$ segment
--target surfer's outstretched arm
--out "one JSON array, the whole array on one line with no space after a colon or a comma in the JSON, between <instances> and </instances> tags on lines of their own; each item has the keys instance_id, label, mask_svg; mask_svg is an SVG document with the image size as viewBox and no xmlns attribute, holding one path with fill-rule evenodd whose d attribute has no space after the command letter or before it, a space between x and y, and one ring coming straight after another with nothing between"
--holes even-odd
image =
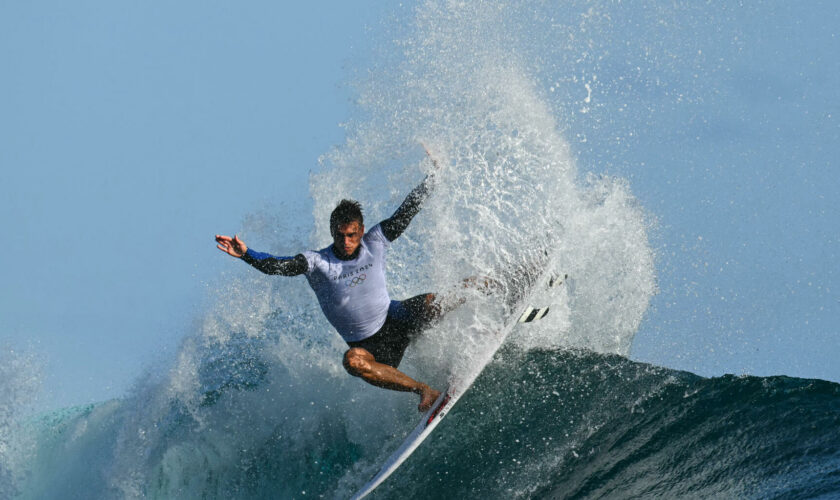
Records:
<instances>
[{"instance_id":1,"label":"surfer's outstretched arm","mask_svg":"<svg viewBox=\"0 0 840 500\"><path fill-rule=\"evenodd\" d=\"M242 257L242 260L251 265L265 274L289 276L295 276L306 273L308 269L308 263L303 254L298 254L292 257L274 256L266 253L258 252L249 249Z\"/></svg>"},{"instance_id":2,"label":"surfer's outstretched arm","mask_svg":"<svg viewBox=\"0 0 840 500\"><path fill-rule=\"evenodd\" d=\"M381 227L385 236L389 241L393 241L403 233L413 218L420 210L422 205L431 193L435 180L434 171L425 177L421 184L413 189L392 216L381 222ZM429 156L435 169L439 169L438 162L426 148L426 152Z\"/></svg>"},{"instance_id":3,"label":"surfer's outstretched arm","mask_svg":"<svg viewBox=\"0 0 840 500\"><path fill-rule=\"evenodd\" d=\"M389 241L393 241L403 233L413 218L420 210L423 203L429 196L434 182L432 174L426 176L422 183L412 190L397 210L389 218L384 220L380 223L384 235Z\"/></svg>"},{"instance_id":4,"label":"surfer's outstretched arm","mask_svg":"<svg viewBox=\"0 0 840 500\"><path fill-rule=\"evenodd\" d=\"M304 256L301 253L293 257L280 257L252 250L247 247L244 242L235 235L233 238L222 235L216 235L217 248L226 253L234 257L239 258L266 274L290 276L295 276L305 273L308 269L308 264Z\"/></svg>"}]
</instances>

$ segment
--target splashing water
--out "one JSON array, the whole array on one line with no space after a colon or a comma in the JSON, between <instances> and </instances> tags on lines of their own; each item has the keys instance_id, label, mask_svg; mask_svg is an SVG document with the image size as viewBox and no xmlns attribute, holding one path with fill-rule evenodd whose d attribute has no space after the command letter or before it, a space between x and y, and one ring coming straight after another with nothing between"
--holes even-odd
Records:
<instances>
[{"instance_id":1,"label":"splashing water","mask_svg":"<svg viewBox=\"0 0 840 500\"><path fill-rule=\"evenodd\" d=\"M414 30L398 42L399 62L388 57L370 72L377 77L360 83L359 117L347 124L347 142L324 156L321 171L310 178L315 224L308 246L287 236L296 232L267 228L266 217L253 217L242 234L280 240L267 251L287 255L327 245L329 213L340 198L353 197L364 205L369 226L388 216L424 174L436 170L435 192L390 253L388 271L391 297L401 299L425 292L451 293L468 276L495 276L532 261L533 254L548 250L556 270L571 277L562 291L542 297L553 306L548 318L513 336L520 347L582 347L600 352L626 355L655 288L653 258L647 239L648 222L623 179L579 175L572 154L541 89L523 60L506 20L513 6L492 2L426 2L417 9ZM339 361L345 347L322 316L304 280L262 276L244 267L228 278L215 308L183 343L170 368L143 378L124 400L69 410L32 425L37 450L23 496L31 498L62 493L80 497L259 497L346 496L374 471L417 417L405 394L376 390L345 373ZM438 385L471 347L481 345L482 334L504 320L492 298L467 293L469 301L411 348L401 369ZM437 171L424 156L421 142L433 152L440 166Z\"/></svg>"},{"instance_id":2,"label":"splashing water","mask_svg":"<svg viewBox=\"0 0 840 500\"><path fill-rule=\"evenodd\" d=\"M426 142L442 163L435 195L390 254L391 294L401 298L425 291L446 290L460 277L490 275L522 263L528 253L548 239L559 272L571 275L575 293L559 306L568 314L556 314L516 340L526 345L563 345L626 354L655 289L653 255L647 240L648 219L633 197L626 180L590 175L580 179L571 152L544 97L518 54L506 19L513 7L493 2L427 2L418 8L416 31L400 45L406 58L399 64L376 69L377 78L365 83L360 100L369 119L348 125L348 142L323 158L324 172L313 177L311 190L315 203L316 235L327 234L327 215L339 198L348 194L361 200L376 217L385 218L419 176L417 170L430 170L428 162L396 167L394 157L409 157L420 150L416 143ZM475 318L471 318L450 328L463 331Z\"/></svg>"},{"instance_id":3,"label":"splashing water","mask_svg":"<svg viewBox=\"0 0 840 500\"><path fill-rule=\"evenodd\" d=\"M31 459L34 452L34 444L27 433L23 431L20 421L34 401L42 383L42 372L40 364L32 355L4 345L0 353L0 497L9 498L19 492L18 487L25 475L27 461Z\"/></svg>"}]
</instances>

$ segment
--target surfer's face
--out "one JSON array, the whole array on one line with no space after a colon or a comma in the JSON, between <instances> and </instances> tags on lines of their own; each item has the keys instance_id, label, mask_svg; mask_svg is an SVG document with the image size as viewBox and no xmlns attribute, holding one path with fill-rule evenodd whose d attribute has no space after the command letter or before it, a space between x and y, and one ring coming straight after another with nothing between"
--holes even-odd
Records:
<instances>
[{"instance_id":1,"label":"surfer's face","mask_svg":"<svg viewBox=\"0 0 840 500\"><path fill-rule=\"evenodd\" d=\"M364 231L364 225L355 220L347 224L340 225L333 230L334 244L335 252L341 257L347 257L353 255L359 247Z\"/></svg>"}]
</instances>

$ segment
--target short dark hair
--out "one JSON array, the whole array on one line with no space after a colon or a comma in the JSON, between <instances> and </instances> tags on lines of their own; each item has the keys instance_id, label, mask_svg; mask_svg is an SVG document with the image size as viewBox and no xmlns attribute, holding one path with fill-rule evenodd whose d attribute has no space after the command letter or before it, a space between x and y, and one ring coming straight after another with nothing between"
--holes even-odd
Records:
<instances>
[{"instance_id":1,"label":"short dark hair","mask_svg":"<svg viewBox=\"0 0 840 500\"><path fill-rule=\"evenodd\" d=\"M337 230L339 226L347 224L356 221L361 225L364 225L362 209L360 203L354 200L342 199L332 212L330 218L330 230L332 234Z\"/></svg>"}]
</instances>

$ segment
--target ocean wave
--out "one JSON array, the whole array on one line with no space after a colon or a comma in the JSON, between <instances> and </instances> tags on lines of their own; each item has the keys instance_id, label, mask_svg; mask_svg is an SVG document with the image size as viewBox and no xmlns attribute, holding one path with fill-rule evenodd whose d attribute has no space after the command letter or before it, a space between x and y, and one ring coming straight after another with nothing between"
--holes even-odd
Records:
<instances>
[{"instance_id":1,"label":"ocean wave","mask_svg":"<svg viewBox=\"0 0 840 500\"><path fill-rule=\"evenodd\" d=\"M553 349L521 350L511 345L502 350L437 430L397 472L377 490L374 498L472 498L503 497L518 498L737 497L741 498L810 497L840 493L840 385L826 381L776 377L727 376L709 379L590 351ZM309 404L278 399L268 412L260 395L277 384L268 373L258 384L227 384L212 403L189 410L174 404L166 418L156 419L157 437L140 448L125 446L127 433L142 431L127 410L139 411L131 401L118 401L64 410L29 423L38 445L20 498L106 498L119 497L174 498L345 498L368 479L383 456L408 432L414 414L407 399L400 400L402 411L394 409L389 393L368 389L374 409L401 424L380 433L376 422L353 419L353 410L342 411L341 396L311 389ZM113 481L116 477L133 479L132 490ZM133 450L139 453L131 462L124 457ZM115 470L115 464L131 465L130 470Z\"/></svg>"}]
</instances>

